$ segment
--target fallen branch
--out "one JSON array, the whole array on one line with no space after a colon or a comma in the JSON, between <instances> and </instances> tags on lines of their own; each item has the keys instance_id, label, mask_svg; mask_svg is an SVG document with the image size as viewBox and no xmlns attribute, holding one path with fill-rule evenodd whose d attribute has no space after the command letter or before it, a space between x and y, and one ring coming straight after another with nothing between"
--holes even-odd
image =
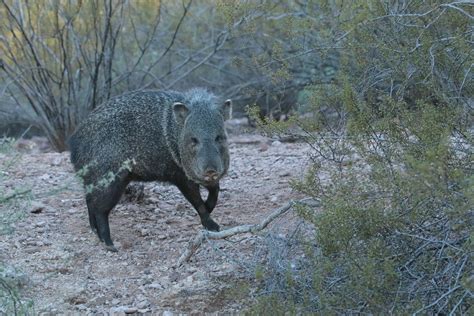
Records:
<instances>
[{"instance_id":1,"label":"fallen branch","mask_svg":"<svg viewBox=\"0 0 474 316\"><path fill-rule=\"evenodd\" d=\"M238 226L218 232L213 232L205 230L201 230L188 244L185 250L181 255L176 263L175 267L179 267L190 259L204 241L206 239L224 239L238 234L249 233L254 233L264 229L274 220L284 214L296 204L300 203L313 206L319 205L319 201L312 199L305 199L297 201L290 201L285 205L277 209L260 223L251 225L250 224Z\"/></svg>"}]
</instances>

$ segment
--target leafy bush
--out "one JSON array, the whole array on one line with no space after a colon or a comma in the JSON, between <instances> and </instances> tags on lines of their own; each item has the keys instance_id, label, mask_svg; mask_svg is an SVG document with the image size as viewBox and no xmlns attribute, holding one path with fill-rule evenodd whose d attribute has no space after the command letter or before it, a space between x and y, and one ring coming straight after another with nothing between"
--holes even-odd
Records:
<instances>
[{"instance_id":1,"label":"leafy bush","mask_svg":"<svg viewBox=\"0 0 474 316\"><path fill-rule=\"evenodd\" d=\"M308 248L303 267L298 270L288 269L289 280L280 287L262 296L254 308L253 312L293 312L393 314L419 313L438 314L468 313L473 299L472 255L473 196L474 182L472 162L473 128L472 106L474 87L472 76L472 3L462 1L449 3L413 1L390 2L368 1L339 6L337 1L329 1L320 10L337 21L336 31L346 31L337 81L330 86L307 86L312 116L294 119L306 134L305 138L314 149L312 158L314 162L304 181L295 184L296 188L322 201L321 211L303 207L298 213L314 225L316 233L313 239L307 240L317 246ZM269 289L268 284L275 284L274 278L282 279L284 274L276 274L269 267L265 272L264 291Z\"/></svg>"}]
</instances>

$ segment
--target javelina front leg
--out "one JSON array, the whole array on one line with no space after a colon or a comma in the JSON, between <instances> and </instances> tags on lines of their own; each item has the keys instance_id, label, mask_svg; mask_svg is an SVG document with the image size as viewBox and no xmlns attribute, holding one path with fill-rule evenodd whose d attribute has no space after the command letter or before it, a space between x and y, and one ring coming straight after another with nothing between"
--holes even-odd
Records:
<instances>
[{"instance_id":1,"label":"javelina front leg","mask_svg":"<svg viewBox=\"0 0 474 316\"><path fill-rule=\"evenodd\" d=\"M213 231L219 231L219 225L210 218L210 213L201 197L199 189L199 185L186 179L187 180L182 180L177 182L176 184L178 188L182 193L186 199L190 202L197 211L200 217L202 225L208 230Z\"/></svg>"},{"instance_id":2,"label":"javelina front leg","mask_svg":"<svg viewBox=\"0 0 474 316\"><path fill-rule=\"evenodd\" d=\"M217 185L210 187L206 187L206 188L209 192L207 199L205 202L205 205L208 212L211 213L215 207L216 206L219 192L219 184L215 184Z\"/></svg>"}]
</instances>

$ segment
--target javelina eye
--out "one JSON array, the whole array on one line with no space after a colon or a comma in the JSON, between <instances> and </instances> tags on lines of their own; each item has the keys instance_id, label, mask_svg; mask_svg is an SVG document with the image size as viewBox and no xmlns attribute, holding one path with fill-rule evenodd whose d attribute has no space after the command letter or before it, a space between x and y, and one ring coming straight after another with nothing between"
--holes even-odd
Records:
<instances>
[{"instance_id":1,"label":"javelina eye","mask_svg":"<svg viewBox=\"0 0 474 316\"><path fill-rule=\"evenodd\" d=\"M197 138L195 137L191 137L191 144L193 145L197 145L199 142Z\"/></svg>"},{"instance_id":2,"label":"javelina eye","mask_svg":"<svg viewBox=\"0 0 474 316\"><path fill-rule=\"evenodd\" d=\"M221 142L225 140L225 137L219 135L219 136L216 137L215 141L217 142Z\"/></svg>"}]
</instances>

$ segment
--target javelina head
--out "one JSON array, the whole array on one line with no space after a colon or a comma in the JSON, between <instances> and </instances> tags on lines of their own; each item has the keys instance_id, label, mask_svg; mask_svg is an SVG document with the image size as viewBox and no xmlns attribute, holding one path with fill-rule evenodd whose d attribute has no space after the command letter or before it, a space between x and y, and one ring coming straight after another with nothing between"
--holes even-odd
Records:
<instances>
[{"instance_id":1,"label":"javelina head","mask_svg":"<svg viewBox=\"0 0 474 316\"><path fill-rule=\"evenodd\" d=\"M197 183L207 186L215 184L224 176L228 169L229 165L229 156L227 140L227 135L224 126L224 121L230 118L232 105L231 99L221 103L215 102L213 96L209 94L198 94L189 99L186 103L173 103L173 110L174 116L178 124L182 127L178 142L180 158L182 166L188 178Z\"/></svg>"}]
</instances>

